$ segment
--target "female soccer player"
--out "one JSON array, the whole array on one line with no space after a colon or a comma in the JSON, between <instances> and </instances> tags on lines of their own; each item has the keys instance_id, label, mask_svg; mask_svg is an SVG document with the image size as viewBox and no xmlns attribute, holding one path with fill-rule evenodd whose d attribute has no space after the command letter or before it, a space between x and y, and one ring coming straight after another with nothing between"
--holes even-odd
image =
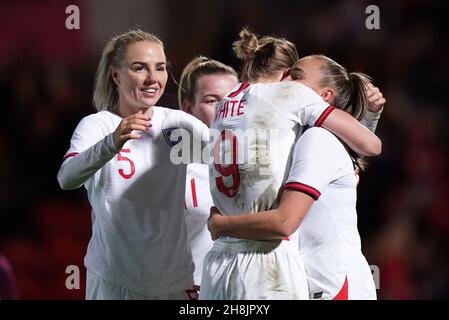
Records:
<instances>
[{"instance_id":1,"label":"female soccer player","mask_svg":"<svg viewBox=\"0 0 449 320\"><path fill-rule=\"evenodd\" d=\"M226 214L235 215L268 210L275 206L278 191L283 181L286 169L289 165L289 156L297 134L300 134L304 125L324 126L335 133L358 152L369 156L380 153L380 140L349 115L339 110L335 110L309 87L291 81L279 82L297 59L296 47L286 40L269 37L258 38L244 29L240 34L241 39L235 43L234 50L243 61L242 79L251 83L243 83L217 105L213 128L222 131L214 147L214 163L210 167L210 177L211 191L215 205ZM231 234L232 238L223 236L215 242L213 248L205 257L200 299L308 299L308 289L304 266L295 242L282 240L260 241L241 240ZM271 136L259 133L248 136L234 134L236 129L246 132L253 130L270 131ZM225 153L231 161L222 162ZM312 205L304 200L303 207Z\"/></svg>"},{"instance_id":2,"label":"female soccer player","mask_svg":"<svg viewBox=\"0 0 449 320\"><path fill-rule=\"evenodd\" d=\"M209 127L212 123L216 104L237 85L238 81L236 72L233 68L222 63L202 56L198 56L188 63L182 73L179 84L178 99L183 111L193 115ZM207 220L213 203L209 186L209 168L207 164L191 163L187 167L185 203L186 211L186 221L188 238L195 266L194 282L198 290L201 283L201 276L204 257L213 245L207 226Z\"/></svg>"},{"instance_id":3,"label":"female soccer player","mask_svg":"<svg viewBox=\"0 0 449 320\"><path fill-rule=\"evenodd\" d=\"M295 146L292 164L286 180L281 189L281 200L277 209L247 215L231 216L229 211L226 216L220 216L218 210L213 208L209 224L213 238L220 236L229 236L238 238L259 240L280 239L291 236L300 225L298 231L291 239L299 243L300 252L305 264L310 299L376 299L376 290L369 266L361 250L361 242L357 227L356 198L356 179L353 168L363 169L362 159L330 132L321 128L309 128L299 139ZM371 83L365 75L357 73L348 73L345 68L329 58L321 55L304 57L292 67L286 80L292 80L309 86L326 101L338 106L358 119L364 114L369 103L365 90ZM378 96L370 102L381 108L385 102L384 98ZM375 94L370 91L369 99Z\"/></svg>"},{"instance_id":4,"label":"female soccer player","mask_svg":"<svg viewBox=\"0 0 449 320\"><path fill-rule=\"evenodd\" d=\"M92 209L92 234L85 259L87 271L86 299L187 299L189 290L193 287L193 262L187 240L182 199L185 193L186 165L176 165L170 160L171 149L178 141L171 138L171 133L178 128L188 130L196 138L208 143L209 137L208 128L199 120L179 110L173 110L155 105L163 94L167 80L167 64L163 43L154 35L138 30L133 30L113 38L105 46L97 71L94 93L94 104L99 111L82 119L73 133L70 146L58 174L58 180L62 189L68 190L85 186Z\"/></svg>"}]
</instances>

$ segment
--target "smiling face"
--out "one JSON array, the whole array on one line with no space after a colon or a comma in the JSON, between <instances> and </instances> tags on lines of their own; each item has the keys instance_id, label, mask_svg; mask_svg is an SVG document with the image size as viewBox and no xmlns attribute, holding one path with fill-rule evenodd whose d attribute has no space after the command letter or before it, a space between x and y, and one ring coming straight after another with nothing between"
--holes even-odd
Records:
<instances>
[{"instance_id":1,"label":"smiling face","mask_svg":"<svg viewBox=\"0 0 449 320\"><path fill-rule=\"evenodd\" d=\"M168 78L166 58L163 48L160 44L150 41L140 41L128 45L125 56L118 67L112 67L112 74L119 93L119 99L118 112L123 118L142 109L146 109L155 105L164 92Z\"/></svg>"},{"instance_id":2,"label":"smiling face","mask_svg":"<svg viewBox=\"0 0 449 320\"><path fill-rule=\"evenodd\" d=\"M201 76L196 83L194 97L194 101L189 103L186 111L190 113L208 126L210 126L213 120L215 109L215 105L224 98L225 94L231 91L238 83L236 76L229 74L212 74Z\"/></svg>"}]
</instances>

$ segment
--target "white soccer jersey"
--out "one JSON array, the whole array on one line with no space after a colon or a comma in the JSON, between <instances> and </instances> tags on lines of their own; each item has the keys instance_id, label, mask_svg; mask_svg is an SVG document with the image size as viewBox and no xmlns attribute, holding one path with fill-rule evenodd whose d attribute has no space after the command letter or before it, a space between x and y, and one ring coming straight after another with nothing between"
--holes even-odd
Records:
<instances>
[{"instance_id":1,"label":"white soccer jersey","mask_svg":"<svg viewBox=\"0 0 449 320\"><path fill-rule=\"evenodd\" d=\"M210 209L213 205L212 197L210 193L209 182L209 167L205 164L198 164L194 163L187 166L186 186L185 201L187 234L192 253L193 259L195 265L194 280L195 285L200 285L204 258L207 252L212 248L213 242L210 233L207 228L207 220L210 213Z\"/></svg>"},{"instance_id":2,"label":"white soccer jersey","mask_svg":"<svg viewBox=\"0 0 449 320\"><path fill-rule=\"evenodd\" d=\"M320 125L333 109L314 92L305 86L294 82L281 82L268 84L241 84L217 105L211 131L218 129L218 139L213 146L214 162L210 166L210 185L214 203L223 214L241 214L268 210L276 205L276 198L284 177L291 150L297 134L300 134L304 125ZM220 237L205 257L200 294L201 299L308 299L308 288L304 265L295 242L287 241L253 241Z\"/></svg>"},{"instance_id":3,"label":"white soccer jersey","mask_svg":"<svg viewBox=\"0 0 449 320\"><path fill-rule=\"evenodd\" d=\"M181 111L154 106L154 113L151 120L152 126L148 132L139 132L144 139L127 141L120 151L115 149L112 135L123 118L109 111L101 111L83 118L73 134L70 147L58 175L61 186L65 189L77 188L84 183L92 209L92 236L88 246L85 265L88 270L115 284L147 296L159 296L191 288L193 284L193 266L184 219L184 208L182 200L185 190L186 165L174 165L170 158L170 152L174 142L169 139L173 128L185 128L208 143L209 137L208 128L199 120Z\"/></svg>"},{"instance_id":4,"label":"white soccer jersey","mask_svg":"<svg viewBox=\"0 0 449 320\"><path fill-rule=\"evenodd\" d=\"M223 214L237 214L258 212L271 209L275 204L279 189L285 178L285 170L290 160L290 155L296 136L302 132L302 125L319 126L333 109L319 96L311 89L303 85L289 81L266 84L241 84L237 87L217 105L211 132L226 132L234 132L229 135L219 137L214 146L214 162L210 166L210 185L214 203ZM220 160L223 164L216 165Z\"/></svg>"},{"instance_id":5,"label":"white soccer jersey","mask_svg":"<svg viewBox=\"0 0 449 320\"><path fill-rule=\"evenodd\" d=\"M305 264L311 299L376 299L376 293L375 286L368 263L361 251L361 242L357 227L356 196L356 180L352 161L347 151L341 142L330 132L321 128L309 128L300 138L295 146L290 174L283 188L293 189L306 193L316 200L309 210L301 225L291 239L299 240L300 252Z\"/></svg>"}]
</instances>

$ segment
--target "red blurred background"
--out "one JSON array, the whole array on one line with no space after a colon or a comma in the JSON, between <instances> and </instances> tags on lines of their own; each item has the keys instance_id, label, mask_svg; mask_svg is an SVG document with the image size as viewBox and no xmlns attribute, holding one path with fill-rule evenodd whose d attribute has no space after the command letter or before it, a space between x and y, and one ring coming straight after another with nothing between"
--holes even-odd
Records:
<instances>
[{"instance_id":1,"label":"red blurred background","mask_svg":"<svg viewBox=\"0 0 449 320\"><path fill-rule=\"evenodd\" d=\"M362 71L372 76L388 100L377 131L383 142L383 155L371 160L368 171L362 174L359 189L359 226L364 252L370 264L379 266L380 272L379 299L440 299L449 297L448 251L449 247L448 146L447 110L445 92L448 86L449 56L448 30L442 2L432 1L313 1L303 2L282 0L264 1L248 0L206 1L126 0L45 1L16 0L0 2L0 93L4 115L0 128L0 169L2 181L0 188L0 263L4 270L0 275L0 288L5 287L7 277L13 278L14 292L9 298L28 299L83 299L85 284L84 256L91 233L90 207L84 190L62 191L58 187L56 175L76 124L84 116L95 111L91 104L94 73L104 44L111 36L136 27L156 34L163 39L174 78L178 79L183 66L197 54L203 54L237 67L231 51L231 45L242 26L248 26L257 33L286 37L296 44L301 55L323 53L342 63L352 71ZM365 8L372 3L380 8L380 30L367 30ZM81 289L68 290L65 285L68 265L77 265L81 272ZM77 5L80 10L80 29L68 30L64 24L68 16L65 12L68 5ZM176 83L172 79L160 104L176 109Z\"/></svg>"}]
</instances>

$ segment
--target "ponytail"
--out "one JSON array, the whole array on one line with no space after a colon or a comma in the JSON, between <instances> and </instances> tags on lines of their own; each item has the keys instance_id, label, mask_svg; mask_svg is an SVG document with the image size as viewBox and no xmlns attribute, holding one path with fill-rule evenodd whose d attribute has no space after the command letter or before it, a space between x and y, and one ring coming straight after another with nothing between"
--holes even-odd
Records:
<instances>
[{"instance_id":1,"label":"ponytail","mask_svg":"<svg viewBox=\"0 0 449 320\"><path fill-rule=\"evenodd\" d=\"M262 77L270 77L293 66L293 65L299 58L296 48L292 42L282 38L276 38L268 36L263 37L259 37L255 34L247 29L242 29L239 34L240 39L233 43L233 50L237 58L242 60L241 80L245 82L255 82Z\"/></svg>"},{"instance_id":2,"label":"ponytail","mask_svg":"<svg viewBox=\"0 0 449 320\"><path fill-rule=\"evenodd\" d=\"M368 109L368 100L367 96L366 91L368 87L372 80L366 75L362 73L355 72L351 72L349 75L349 80L351 84L351 98L349 102L348 101L349 106L348 107L353 110L350 112L359 122L363 118L366 113Z\"/></svg>"},{"instance_id":3,"label":"ponytail","mask_svg":"<svg viewBox=\"0 0 449 320\"><path fill-rule=\"evenodd\" d=\"M240 39L234 42L233 47L234 52L237 58L245 61L249 60L254 59L256 51L259 47L258 37L247 29L242 29L239 34Z\"/></svg>"},{"instance_id":4,"label":"ponytail","mask_svg":"<svg viewBox=\"0 0 449 320\"><path fill-rule=\"evenodd\" d=\"M366 74L355 72L348 73L347 69L328 57L323 55L313 55L307 57L315 59L321 62L321 76L320 87L329 87L334 89L334 98L329 102L336 107L350 114L356 119L360 121L367 111L369 102L366 93L368 87L372 80ZM353 160L354 165L361 170L364 170L366 166L366 162L364 158L347 148Z\"/></svg>"}]
</instances>

